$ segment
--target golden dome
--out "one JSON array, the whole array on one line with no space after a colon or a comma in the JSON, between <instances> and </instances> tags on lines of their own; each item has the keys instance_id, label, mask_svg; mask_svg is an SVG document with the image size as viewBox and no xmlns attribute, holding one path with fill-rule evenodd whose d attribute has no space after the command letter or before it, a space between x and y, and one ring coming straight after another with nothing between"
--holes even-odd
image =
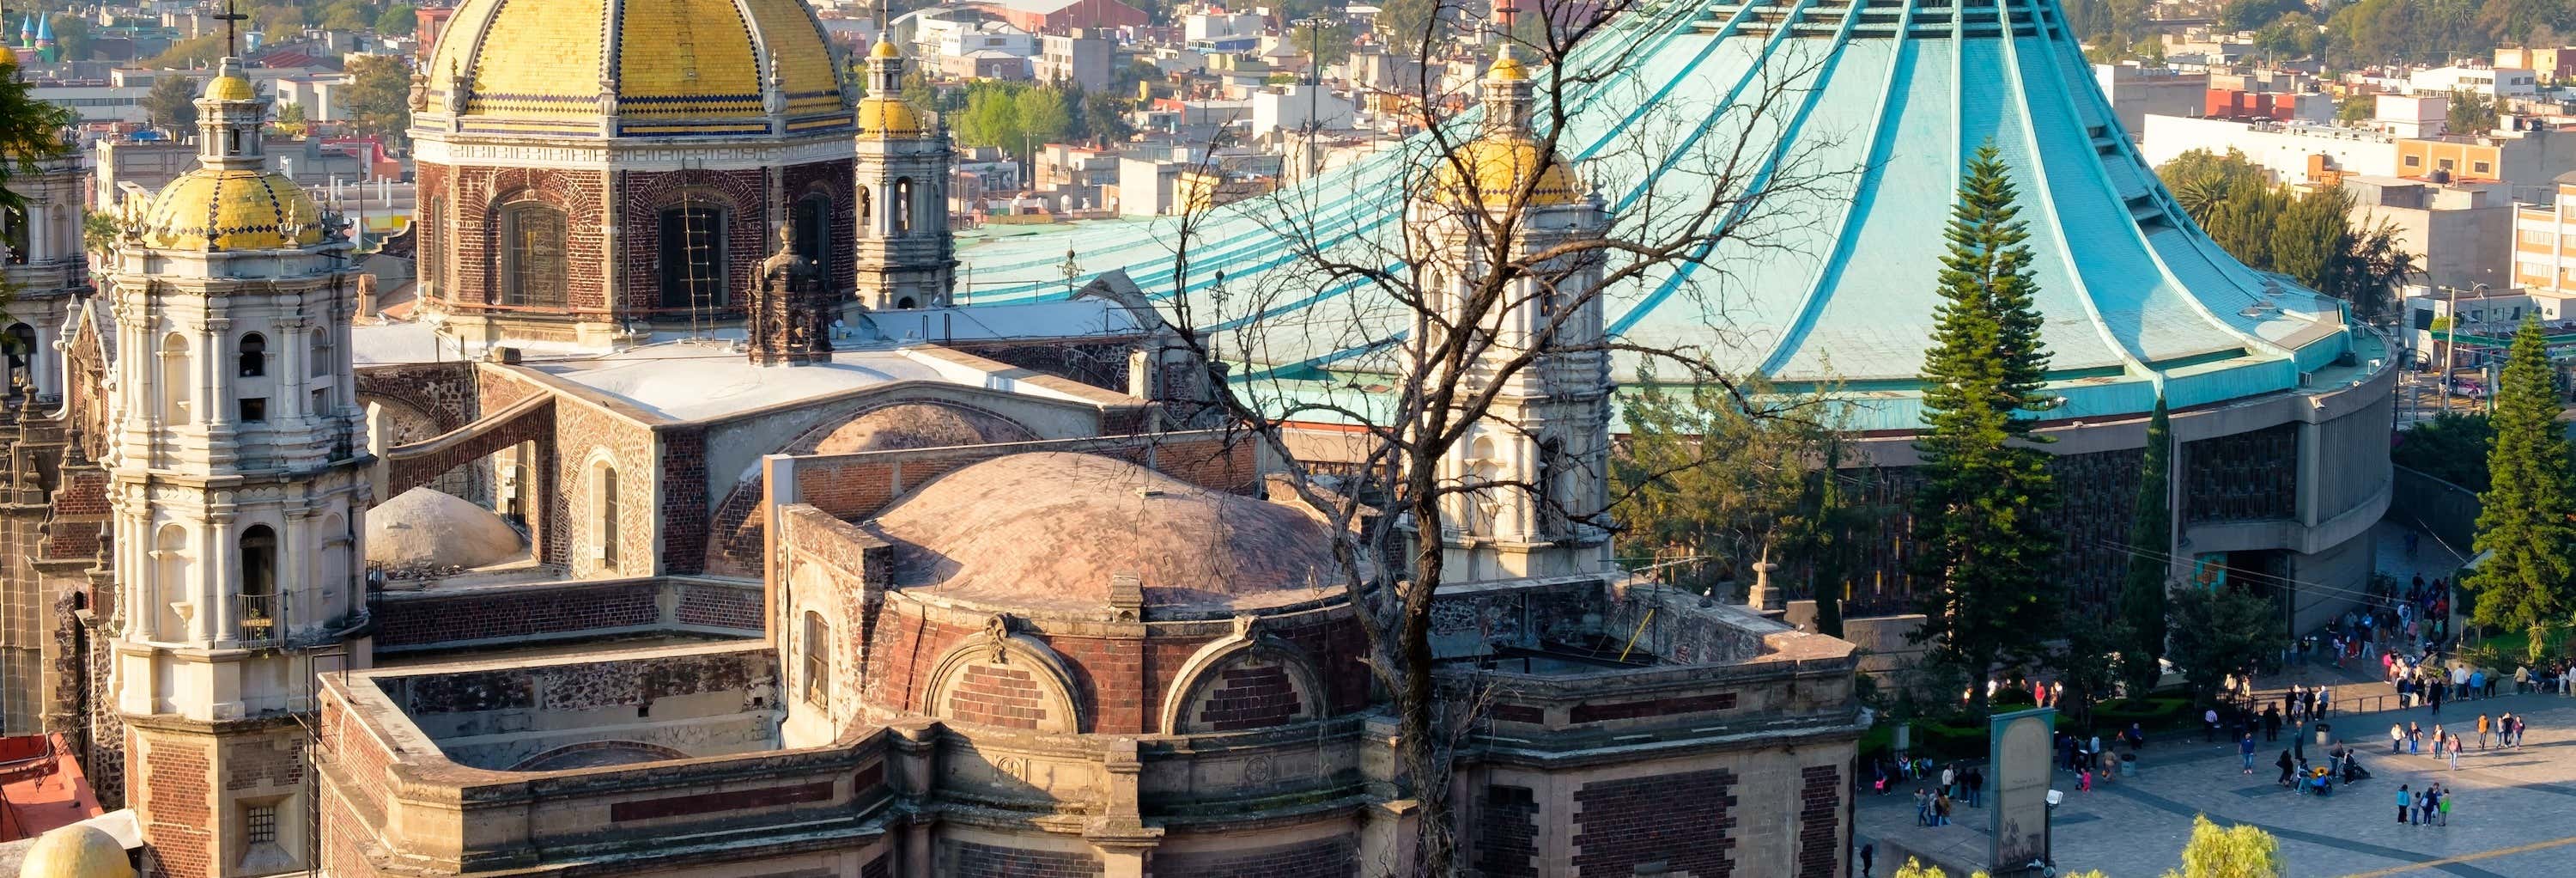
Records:
<instances>
[{"instance_id":1,"label":"golden dome","mask_svg":"<svg viewBox=\"0 0 2576 878\"><path fill-rule=\"evenodd\" d=\"M19 871L21 878L134 878L135 872L125 849L107 832L92 826L76 824L55 829L43 834L27 849Z\"/></svg>"},{"instance_id":2,"label":"golden dome","mask_svg":"<svg viewBox=\"0 0 2576 878\"><path fill-rule=\"evenodd\" d=\"M930 126L922 114L900 98L873 95L859 101L856 113L857 127L862 135L877 137L900 137L917 135L927 132Z\"/></svg>"},{"instance_id":3,"label":"golden dome","mask_svg":"<svg viewBox=\"0 0 2576 878\"><path fill-rule=\"evenodd\" d=\"M262 171L201 168L182 175L163 188L149 207L142 233L145 246L166 249L205 250L277 249L319 244L323 237L319 208L311 197L282 175Z\"/></svg>"},{"instance_id":4,"label":"golden dome","mask_svg":"<svg viewBox=\"0 0 2576 878\"><path fill-rule=\"evenodd\" d=\"M871 57L882 59L897 59L903 57L899 47L890 39L882 39L877 42L871 50Z\"/></svg>"},{"instance_id":5,"label":"golden dome","mask_svg":"<svg viewBox=\"0 0 2576 878\"><path fill-rule=\"evenodd\" d=\"M1526 81L1528 77L1526 69L1507 46L1500 54L1495 62L1486 73L1489 80L1511 81Z\"/></svg>"},{"instance_id":6,"label":"golden dome","mask_svg":"<svg viewBox=\"0 0 2576 878\"><path fill-rule=\"evenodd\" d=\"M1548 161L1536 142L1514 132L1495 132L1461 145L1453 155L1434 158L1433 189L1449 198L1464 200L1470 195L1486 204L1499 206L1516 195L1534 172L1539 178L1526 203L1533 205L1571 204L1584 196L1565 161ZM1468 192L1462 180L1473 180L1473 193Z\"/></svg>"},{"instance_id":7,"label":"golden dome","mask_svg":"<svg viewBox=\"0 0 2576 878\"><path fill-rule=\"evenodd\" d=\"M252 100L256 97L254 88L251 82L243 77L226 75L214 77L208 80L203 91L203 98L232 101Z\"/></svg>"},{"instance_id":8,"label":"golden dome","mask_svg":"<svg viewBox=\"0 0 2576 878\"><path fill-rule=\"evenodd\" d=\"M444 113L461 78L467 90L460 114L466 132L598 135L603 83L614 83L620 136L694 136L769 133L764 87L774 69L791 132L847 125L839 77L820 26L799 0L467 0L452 17L426 70L429 106Z\"/></svg>"}]
</instances>

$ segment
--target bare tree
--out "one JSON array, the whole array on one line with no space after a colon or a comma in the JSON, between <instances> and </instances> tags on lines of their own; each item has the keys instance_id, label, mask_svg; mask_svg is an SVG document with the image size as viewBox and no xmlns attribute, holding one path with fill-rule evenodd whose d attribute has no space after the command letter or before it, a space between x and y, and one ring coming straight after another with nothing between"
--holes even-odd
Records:
<instances>
[{"instance_id":1,"label":"bare tree","mask_svg":"<svg viewBox=\"0 0 2576 878\"><path fill-rule=\"evenodd\" d=\"M1472 535L1484 510L1514 503L1540 508L1541 531L1579 557L1607 560L1618 497L1605 475L1612 363L1654 363L1677 383L1737 387L1719 353L1731 336L1727 289L1743 260L1788 255L1786 230L1818 222L1826 207L1848 198L1862 168L1832 165L1824 153L1839 136L1812 120L1804 136L1787 136L1789 122L1813 96L1825 56L1767 63L1711 113L1665 110L1652 86L1631 75L1657 34L1688 26L1699 6L1634 0L1539 2L1534 21L1502 22L1479 33L1504 49L1481 81L1451 82L1443 68L1476 69L1436 33L1443 28L1475 32L1458 0L1439 0L1422 39L1390 42L1413 47L1413 58L1377 103L1404 109L1411 135L1347 173L1325 174L1255 200L1214 208L1194 204L1175 225L1171 318L1191 351L1210 364L1217 406L1292 469L1289 484L1332 523L1340 575L1367 638L1371 668L1397 714L1396 754L1419 820L1409 874L1451 875L1459 866L1447 793L1452 756L1485 691L1442 689L1431 644L1433 598L1445 582L1494 576L1493 570L1452 571L1461 532ZM1538 433L1504 414L1531 385L1593 385L1599 425L1581 442ZM1698 310L1697 340L1645 343L1622 337L1605 318L1611 300L1637 304L1651 292L1670 311ZM1457 465L1473 437L1500 431L1541 450L1540 476L1467 472ZM1332 468L1301 460L1302 424L1335 423L1346 445Z\"/></svg>"}]
</instances>

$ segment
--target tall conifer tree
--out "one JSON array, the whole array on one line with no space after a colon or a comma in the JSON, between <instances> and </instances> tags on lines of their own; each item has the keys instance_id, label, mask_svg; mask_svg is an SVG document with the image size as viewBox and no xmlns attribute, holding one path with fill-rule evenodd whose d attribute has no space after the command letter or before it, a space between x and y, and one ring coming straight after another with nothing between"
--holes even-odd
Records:
<instances>
[{"instance_id":1,"label":"tall conifer tree","mask_svg":"<svg viewBox=\"0 0 2576 878\"><path fill-rule=\"evenodd\" d=\"M2124 646L2120 673L2133 694L2144 694L2161 674L2158 661L2165 652L2168 578L2173 548L2170 500L2170 466L2171 444L2167 402L2160 393L2152 412L2140 469L2140 482L2128 541L2130 554L2128 574L2120 594L2120 617L2130 642Z\"/></svg>"},{"instance_id":2,"label":"tall conifer tree","mask_svg":"<svg viewBox=\"0 0 2576 878\"><path fill-rule=\"evenodd\" d=\"M1974 710L1986 708L1986 680L2004 663L2035 658L2058 625L2062 603L2051 581L2060 538L2046 518L2059 499L2033 428L2033 414L2055 405L2044 392L2046 364L2025 223L2017 219L2017 191L1991 142L1969 161L1946 234L1949 247L1940 276L1943 299L1922 373L1925 430L1917 441L1923 482L1916 493L1913 530L1919 549L1914 573L1931 587L1922 589L1926 623L1915 637L1934 646L1936 655L1969 671Z\"/></svg>"},{"instance_id":3,"label":"tall conifer tree","mask_svg":"<svg viewBox=\"0 0 2576 878\"><path fill-rule=\"evenodd\" d=\"M2499 379L2491 419L2495 435L2488 458L2489 488L2482 495L2474 547L2478 553L2494 553L2461 583L2475 594L2474 618L2479 624L2524 629L2530 633L2530 655L2535 662L2544 654L2548 625L2567 618L2572 607L2570 582L2576 579L2576 474L2571 474L2569 443L2557 419L2560 409L2542 329L2535 318L2521 324Z\"/></svg>"}]
</instances>

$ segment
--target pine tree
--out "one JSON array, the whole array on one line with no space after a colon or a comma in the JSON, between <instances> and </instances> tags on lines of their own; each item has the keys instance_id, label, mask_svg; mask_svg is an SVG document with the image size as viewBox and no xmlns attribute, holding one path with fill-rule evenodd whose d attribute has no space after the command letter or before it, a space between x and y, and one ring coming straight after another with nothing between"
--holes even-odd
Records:
<instances>
[{"instance_id":1,"label":"pine tree","mask_svg":"<svg viewBox=\"0 0 2576 878\"><path fill-rule=\"evenodd\" d=\"M2046 518L2059 499L2031 415L2055 405L2044 393L2046 364L2025 223L2017 219L2016 192L1994 146L1986 144L1970 160L1946 234L1950 247L1940 277L1944 302L1936 310L1936 327L1922 372L1924 432L1915 444L1922 458L1914 511L1917 576L1931 583L1922 600L1927 621L1914 637L1933 644L1936 656L1968 670L1971 680L1986 680L2003 663L2035 658L2059 624L2062 601L2048 579L2059 551L2059 537ZM1985 686L1971 685L1976 713L1985 711Z\"/></svg>"},{"instance_id":2,"label":"pine tree","mask_svg":"<svg viewBox=\"0 0 2576 878\"><path fill-rule=\"evenodd\" d=\"M2130 641L2124 645L2120 673L2132 695L2143 695L2152 688L2161 673L2158 661L2164 653L2167 628L2167 581L2173 549L2170 492L2171 443L2167 402L2160 394L2148 422L2146 443L2140 467L2140 481L2128 540L2131 553L2127 576L2120 594L2119 616Z\"/></svg>"},{"instance_id":3,"label":"pine tree","mask_svg":"<svg viewBox=\"0 0 2576 878\"><path fill-rule=\"evenodd\" d=\"M2557 419L2560 410L2542 329L2536 319L2526 319L2519 329L2498 382L2491 419L2495 437L2488 457L2489 487L2482 495L2474 549L2492 555L2461 583L2475 594L2474 619L2479 623L2530 631L2530 655L2535 662L2543 655L2547 625L2567 617L2572 607L2571 578L2576 578L2576 477L2572 475L2568 441Z\"/></svg>"}]
</instances>

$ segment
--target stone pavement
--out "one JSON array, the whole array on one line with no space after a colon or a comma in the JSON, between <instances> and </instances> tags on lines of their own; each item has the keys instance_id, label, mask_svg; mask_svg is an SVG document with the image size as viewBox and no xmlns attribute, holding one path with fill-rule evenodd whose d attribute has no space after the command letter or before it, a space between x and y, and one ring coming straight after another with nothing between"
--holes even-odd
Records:
<instances>
[{"instance_id":1,"label":"stone pavement","mask_svg":"<svg viewBox=\"0 0 2576 878\"><path fill-rule=\"evenodd\" d=\"M2189 739L2149 742L2139 776L2076 793L2074 776L2059 771L2057 785L2068 797L2054 817L2053 846L2061 873L2099 868L2113 878L2153 878L2176 866L2195 813L2223 824L2251 823L2278 837L2292 876L2457 876L2461 878L2542 878L2576 875L2576 699L2549 695L2510 696L2445 705L2441 716L2448 728L2473 730L2477 714L2509 712L2530 717L2529 743L2519 751L2469 751L2456 771L2429 756L2388 755L2385 730L2395 720L2431 722L2423 709L2333 717L2331 723L2364 754L2361 764L2375 776L2324 798L2300 796L2273 784L2278 771L2270 764L2288 738L2257 752L2257 775L2244 775L2234 746ZM1915 827L1910 785L1885 796L1861 796L1857 845L1878 841L1877 876L1890 875L1903 858L1894 849L1917 850L1953 869L1982 859L1987 841L1987 810L1962 808L1949 827ZM2438 780L2455 790L2450 826L2408 826L2395 823L2394 794L2401 783L2417 789ZM2323 749L2310 745L2308 755L2321 764Z\"/></svg>"}]
</instances>

